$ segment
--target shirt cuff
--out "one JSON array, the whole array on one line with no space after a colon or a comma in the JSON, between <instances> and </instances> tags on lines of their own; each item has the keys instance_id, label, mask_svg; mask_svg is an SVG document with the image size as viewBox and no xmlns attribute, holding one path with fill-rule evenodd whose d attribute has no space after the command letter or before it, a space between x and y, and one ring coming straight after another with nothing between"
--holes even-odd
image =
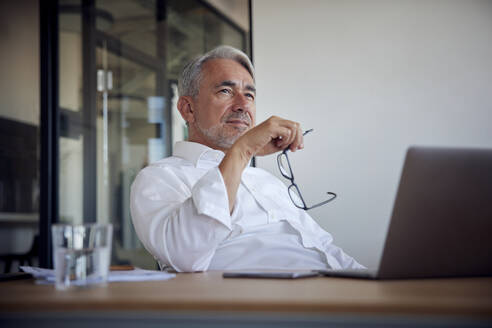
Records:
<instances>
[{"instance_id":1,"label":"shirt cuff","mask_svg":"<svg viewBox=\"0 0 492 328\"><path fill-rule=\"evenodd\" d=\"M232 230L231 225L231 217L229 211L229 204L227 190L221 173L218 167L216 167L205 174L194 186L192 190L192 198L198 213L199 214L203 214L215 219L223 224L230 230Z\"/></svg>"}]
</instances>

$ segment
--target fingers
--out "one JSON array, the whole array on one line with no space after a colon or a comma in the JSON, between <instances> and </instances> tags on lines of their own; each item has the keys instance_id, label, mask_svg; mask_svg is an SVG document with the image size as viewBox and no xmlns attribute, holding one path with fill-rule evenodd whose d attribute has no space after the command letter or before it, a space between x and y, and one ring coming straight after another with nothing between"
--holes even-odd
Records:
<instances>
[{"instance_id":1,"label":"fingers","mask_svg":"<svg viewBox=\"0 0 492 328\"><path fill-rule=\"evenodd\" d=\"M237 141L242 148L248 149L250 153L255 154L266 155L289 148L292 152L303 148L303 134L299 123L292 121L283 119L278 117L273 116L249 131Z\"/></svg>"},{"instance_id":2,"label":"fingers","mask_svg":"<svg viewBox=\"0 0 492 328\"><path fill-rule=\"evenodd\" d=\"M290 127L288 126L290 125L284 124L286 125L279 126L276 130L276 135L273 141L276 147L282 150L288 147L294 140L296 136L296 134L295 130Z\"/></svg>"},{"instance_id":3,"label":"fingers","mask_svg":"<svg viewBox=\"0 0 492 328\"><path fill-rule=\"evenodd\" d=\"M299 149L302 149L303 147L303 133L299 123L295 123L295 136L293 140L290 145L289 149L293 152L294 152Z\"/></svg>"},{"instance_id":4,"label":"fingers","mask_svg":"<svg viewBox=\"0 0 492 328\"><path fill-rule=\"evenodd\" d=\"M299 149L303 149L303 133L299 123L286 120L281 121L281 126L278 131L281 137L279 140L277 140L276 146L282 149L288 148L294 152Z\"/></svg>"}]
</instances>

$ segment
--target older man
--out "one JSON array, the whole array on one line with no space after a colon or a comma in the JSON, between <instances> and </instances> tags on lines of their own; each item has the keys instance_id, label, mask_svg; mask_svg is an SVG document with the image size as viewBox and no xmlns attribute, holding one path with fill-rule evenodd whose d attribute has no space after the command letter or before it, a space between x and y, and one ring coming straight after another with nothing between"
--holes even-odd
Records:
<instances>
[{"instance_id":1,"label":"older man","mask_svg":"<svg viewBox=\"0 0 492 328\"><path fill-rule=\"evenodd\" d=\"M175 143L173 156L151 164L140 172L132 185L131 198L132 219L138 236L146 248L158 261L162 268L171 267L178 271L292 269L358 268L363 267L333 244L331 235L322 229L305 211L294 206L283 183L266 171L248 166L252 157L270 154L288 148L292 151L304 148L302 132L299 123L273 116L255 127L255 82L253 65L245 54L234 48L222 46L194 60L185 67L179 82L178 108L189 128L189 141Z\"/></svg>"}]
</instances>

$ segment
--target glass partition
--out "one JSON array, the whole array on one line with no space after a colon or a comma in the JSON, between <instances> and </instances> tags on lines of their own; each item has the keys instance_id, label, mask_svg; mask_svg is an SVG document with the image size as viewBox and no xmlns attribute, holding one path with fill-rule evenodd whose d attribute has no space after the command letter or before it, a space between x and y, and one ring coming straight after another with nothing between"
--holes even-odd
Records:
<instances>
[{"instance_id":1,"label":"glass partition","mask_svg":"<svg viewBox=\"0 0 492 328\"><path fill-rule=\"evenodd\" d=\"M141 245L134 231L129 210L130 187L137 173L148 164L171 154L173 142L186 138L186 128L175 107L177 99L176 87L178 76L183 66L192 58L221 44L227 44L248 51L248 32L240 28L224 15L204 1L112 0L80 1L59 0L59 38L60 172L60 221L70 223L93 222L110 222L114 224L112 264L131 264L145 268L156 268L156 263Z\"/></svg>"}]
</instances>

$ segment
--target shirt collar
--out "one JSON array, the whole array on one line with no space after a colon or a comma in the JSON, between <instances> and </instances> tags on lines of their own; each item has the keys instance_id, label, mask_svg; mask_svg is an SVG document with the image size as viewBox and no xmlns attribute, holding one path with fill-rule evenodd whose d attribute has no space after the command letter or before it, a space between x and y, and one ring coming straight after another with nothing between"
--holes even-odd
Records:
<instances>
[{"instance_id":1,"label":"shirt collar","mask_svg":"<svg viewBox=\"0 0 492 328\"><path fill-rule=\"evenodd\" d=\"M222 151L216 150L202 144L193 142L185 141L180 141L175 143L173 150L173 156L179 157L187 160L191 162L196 166L199 167L202 161L213 162L218 165L222 160L225 155Z\"/></svg>"}]
</instances>

